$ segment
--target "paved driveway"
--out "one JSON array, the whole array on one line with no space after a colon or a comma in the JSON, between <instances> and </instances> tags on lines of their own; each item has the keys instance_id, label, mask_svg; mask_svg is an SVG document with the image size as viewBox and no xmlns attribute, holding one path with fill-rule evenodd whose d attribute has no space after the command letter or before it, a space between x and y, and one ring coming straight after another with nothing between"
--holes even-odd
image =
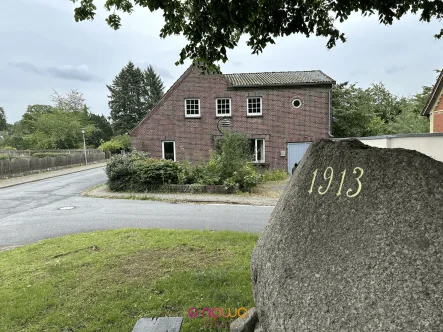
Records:
<instances>
[{"instance_id":1,"label":"paved driveway","mask_svg":"<svg viewBox=\"0 0 443 332\"><path fill-rule=\"evenodd\" d=\"M126 228L164 228L228 230L254 232L261 232L267 222L274 207L262 206L220 205L210 204L175 204L162 202L91 198L81 196L81 192L92 186L106 182L106 177L103 168L89 170L7 188L0 189L0 247L19 245L35 242L42 239L61 236L68 234L98 230Z\"/></svg>"}]
</instances>

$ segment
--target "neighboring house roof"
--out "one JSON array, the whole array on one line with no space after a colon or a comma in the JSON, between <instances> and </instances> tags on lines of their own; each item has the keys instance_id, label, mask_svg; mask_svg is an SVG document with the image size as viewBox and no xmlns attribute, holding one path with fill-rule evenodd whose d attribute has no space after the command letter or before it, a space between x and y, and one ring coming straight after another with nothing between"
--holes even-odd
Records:
<instances>
[{"instance_id":1,"label":"neighboring house roof","mask_svg":"<svg viewBox=\"0 0 443 332\"><path fill-rule=\"evenodd\" d=\"M245 73L231 74L226 74L224 75L229 81L233 87L246 87L269 86L284 86L301 85L324 84L335 84L334 80L319 70L314 70L312 71L300 71L278 72Z\"/></svg>"},{"instance_id":2,"label":"neighboring house roof","mask_svg":"<svg viewBox=\"0 0 443 332\"><path fill-rule=\"evenodd\" d=\"M443 69L440 73L432 90L429 98L426 105L421 113L422 116L428 116L432 110L437 100L440 96L442 92L443 84Z\"/></svg>"}]
</instances>

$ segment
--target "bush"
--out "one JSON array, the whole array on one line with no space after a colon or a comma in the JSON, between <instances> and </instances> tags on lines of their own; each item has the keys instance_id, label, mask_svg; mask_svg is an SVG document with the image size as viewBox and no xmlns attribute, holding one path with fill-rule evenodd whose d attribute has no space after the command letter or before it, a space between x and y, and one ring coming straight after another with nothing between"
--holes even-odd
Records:
<instances>
[{"instance_id":1,"label":"bush","mask_svg":"<svg viewBox=\"0 0 443 332\"><path fill-rule=\"evenodd\" d=\"M134 176L132 179L132 189L136 191L146 191L152 189L156 189L165 184L179 184L180 163L169 160L147 159L145 160L139 160L134 163Z\"/></svg>"},{"instance_id":2,"label":"bush","mask_svg":"<svg viewBox=\"0 0 443 332\"><path fill-rule=\"evenodd\" d=\"M9 156L5 154L0 154L0 160L8 160L9 158Z\"/></svg>"},{"instance_id":3,"label":"bush","mask_svg":"<svg viewBox=\"0 0 443 332\"><path fill-rule=\"evenodd\" d=\"M204 185L223 185L228 189L248 191L259 183L262 177L251 163L250 145L248 140L244 135L236 134L226 134L224 138L218 142L217 149L206 164L191 165L187 162L180 163L169 160L152 159L145 153L132 152L126 156L122 155L113 156L106 165L106 172L109 179L108 183L111 190L120 191L137 191L141 192L160 188L162 185L173 184L193 184L191 191L196 192L202 189Z\"/></svg>"},{"instance_id":4,"label":"bush","mask_svg":"<svg viewBox=\"0 0 443 332\"><path fill-rule=\"evenodd\" d=\"M127 155L116 155L110 158L106 166L106 173L108 177L108 183L110 190L117 191L136 191L141 192L158 188L165 184L179 184L179 175L182 171L180 163L169 160L162 160L150 158L148 154L143 152L133 152Z\"/></svg>"},{"instance_id":5,"label":"bush","mask_svg":"<svg viewBox=\"0 0 443 332\"><path fill-rule=\"evenodd\" d=\"M216 150L207 163L193 166L188 163L182 164L182 169L179 177L180 183L184 184L193 183L203 185L224 185L226 189L248 191L260 182L261 176L251 163L251 157L250 142L244 135L232 133L226 133L223 139L217 140Z\"/></svg>"},{"instance_id":6,"label":"bush","mask_svg":"<svg viewBox=\"0 0 443 332\"><path fill-rule=\"evenodd\" d=\"M230 178L226 179L223 183L227 189L237 189L243 191L249 191L258 184L261 180L262 176L258 173L253 165L249 164L245 164L245 165L234 173Z\"/></svg>"},{"instance_id":7,"label":"bush","mask_svg":"<svg viewBox=\"0 0 443 332\"><path fill-rule=\"evenodd\" d=\"M110 190L117 191L128 191L133 190L133 184L136 180L136 173L134 163L141 160L147 160L149 157L147 153L139 152L133 152L127 155L116 155L111 157L107 163L105 171L108 177L108 185Z\"/></svg>"},{"instance_id":8,"label":"bush","mask_svg":"<svg viewBox=\"0 0 443 332\"><path fill-rule=\"evenodd\" d=\"M30 156L36 158L54 157L61 156L66 156L70 154L68 153L62 153L44 152L40 152L38 153L34 153Z\"/></svg>"},{"instance_id":9,"label":"bush","mask_svg":"<svg viewBox=\"0 0 443 332\"><path fill-rule=\"evenodd\" d=\"M277 169L273 169L275 170L267 170L263 173L261 181L263 182L278 181L286 180L289 176L287 172L283 170Z\"/></svg>"},{"instance_id":10,"label":"bush","mask_svg":"<svg viewBox=\"0 0 443 332\"><path fill-rule=\"evenodd\" d=\"M131 151L131 145L130 136L128 135L121 135L113 137L110 141L108 141L103 143L97 148L104 152L119 153L123 150L127 152Z\"/></svg>"},{"instance_id":11,"label":"bush","mask_svg":"<svg viewBox=\"0 0 443 332\"><path fill-rule=\"evenodd\" d=\"M5 147L1 147L0 150L14 151L18 150L16 148L9 146L3 146Z\"/></svg>"}]
</instances>

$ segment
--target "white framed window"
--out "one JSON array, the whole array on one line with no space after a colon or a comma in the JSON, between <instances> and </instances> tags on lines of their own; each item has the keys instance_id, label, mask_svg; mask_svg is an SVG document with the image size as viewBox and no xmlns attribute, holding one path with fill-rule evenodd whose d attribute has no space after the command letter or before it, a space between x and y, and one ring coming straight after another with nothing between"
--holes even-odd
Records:
<instances>
[{"instance_id":1,"label":"white framed window","mask_svg":"<svg viewBox=\"0 0 443 332\"><path fill-rule=\"evenodd\" d=\"M292 100L292 107L296 108L300 108L302 106L302 102L300 98L296 98Z\"/></svg>"},{"instance_id":2,"label":"white framed window","mask_svg":"<svg viewBox=\"0 0 443 332\"><path fill-rule=\"evenodd\" d=\"M250 139L250 145L251 151L253 155L253 162L258 163L264 163L265 161L265 140L263 139Z\"/></svg>"},{"instance_id":3,"label":"white framed window","mask_svg":"<svg viewBox=\"0 0 443 332\"><path fill-rule=\"evenodd\" d=\"M200 99L185 99L185 117L200 117Z\"/></svg>"},{"instance_id":4,"label":"white framed window","mask_svg":"<svg viewBox=\"0 0 443 332\"><path fill-rule=\"evenodd\" d=\"M176 161L176 154L175 145L175 141L162 141L162 158L164 159Z\"/></svg>"},{"instance_id":5,"label":"white framed window","mask_svg":"<svg viewBox=\"0 0 443 332\"><path fill-rule=\"evenodd\" d=\"M250 116L255 116L262 115L262 98L260 97L249 97L247 100L247 115Z\"/></svg>"},{"instance_id":6,"label":"white framed window","mask_svg":"<svg viewBox=\"0 0 443 332\"><path fill-rule=\"evenodd\" d=\"M217 98L216 101L216 116L219 117L227 116L231 116L231 99L229 98Z\"/></svg>"}]
</instances>

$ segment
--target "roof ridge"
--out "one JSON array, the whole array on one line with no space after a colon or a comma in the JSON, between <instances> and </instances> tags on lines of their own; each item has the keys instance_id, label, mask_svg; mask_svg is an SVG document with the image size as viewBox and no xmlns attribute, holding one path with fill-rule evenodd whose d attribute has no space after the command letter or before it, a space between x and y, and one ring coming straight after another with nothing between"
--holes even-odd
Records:
<instances>
[{"instance_id":1,"label":"roof ridge","mask_svg":"<svg viewBox=\"0 0 443 332\"><path fill-rule=\"evenodd\" d=\"M287 71L277 71L259 72L249 72L237 73L221 74L224 75L233 75L250 74L261 74L280 73L292 73L311 72L321 72L324 74L321 70L317 69L313 70L305 70Z\"/></svg>"},{"instance_id":2,"label":"roof ridge","mask_svg":"<svg viewBox=\"0 0 443 332\"><path fill-rule=\"evenodd\" d=\"M429 115L431 111L429 108L433 106L432 101L434 98L437 91L440 87L441 84L443 80L443 70L442 70L437 77L435 82L428 99L426 104L424 108L420 113L422 116ZM441 94L441 93L442 92L438 93Z\"/></svg>"}]
</instances>

